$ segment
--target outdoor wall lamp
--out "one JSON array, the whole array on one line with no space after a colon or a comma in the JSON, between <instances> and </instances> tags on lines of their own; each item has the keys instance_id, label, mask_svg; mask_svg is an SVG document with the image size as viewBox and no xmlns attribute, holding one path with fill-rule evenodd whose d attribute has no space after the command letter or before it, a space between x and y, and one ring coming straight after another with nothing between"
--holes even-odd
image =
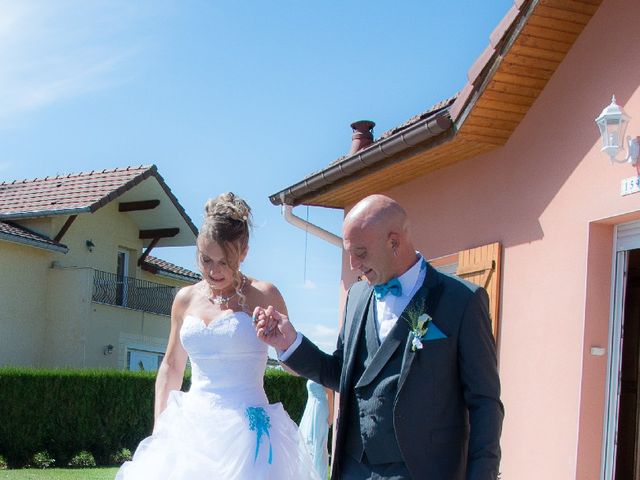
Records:
<instances>
[{"instance_id":1,"label":"outdoor wall lamp","mask_svg":"<svg viewBox=\"0 0 640 480\"><path fill-rule=\"evenodd\" d=\"M92 241L93 240L86 240L86 246L89 252L93 252L95 245Z\"/></svg>"},{"instance_id":2,"label":"outdoor wall lamp","mask_svg":"<svg viewBox=\"0 0 640 480\"><path fill-rule=\"evenodd\" d=\"M620 150L624 151L624 136L630 118L615 101L615 94L612 98L611 104L604 108L595 121L599 129L603 144L601 151L605 152L609 155L611 162L624 163L630 163L635 166L638 161L640 150L640 137L627 137L628 151L626 158L618 159L617 156Z\"/></svg>"},{"instance_id":3,"label":"outdoor wall lamp","mask_svg":"<svg viewBox=\"0 0 640 480\"><path fill-rule=\"evenodd\" d=\"M110 355L113 353L114 347L112 344L109 344L104 347L103 352L104 355Z\"/></svg>"}]
</instances>

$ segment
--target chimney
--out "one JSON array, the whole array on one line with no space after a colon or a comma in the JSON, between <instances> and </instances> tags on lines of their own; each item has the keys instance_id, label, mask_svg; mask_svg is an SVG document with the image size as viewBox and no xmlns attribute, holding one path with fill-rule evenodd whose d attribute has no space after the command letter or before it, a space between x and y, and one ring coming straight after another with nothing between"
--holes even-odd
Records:
<instances>
[{"instance_id":1,"label":"chimney","mask_svg":"<svg viewBox=\"0 0 640 480\"><path fill-rule=\"evenodd\" d=\"M373 143L373 129L375 126L374 122L367 120L360 120L351 124L351 128L353 129L352 140L352 144L348 155L352 155Z\"/></svg>"}]
</instances>

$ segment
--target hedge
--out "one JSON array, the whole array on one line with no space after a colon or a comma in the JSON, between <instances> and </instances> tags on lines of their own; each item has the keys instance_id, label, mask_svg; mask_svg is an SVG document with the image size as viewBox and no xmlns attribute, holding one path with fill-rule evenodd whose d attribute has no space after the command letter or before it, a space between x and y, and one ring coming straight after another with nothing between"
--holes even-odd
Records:
<instances>
[{"instance_id":1,"label":"hedge","mask_svg":"<svg viewBox=\"0 0 640 480\"><path fill-rule=\"evenodd\" d=\"M57 465L66 465L72 457L81 451L90 451L98 464L108 464L112 455L123 448L135 449L140 440L149 435L152 429L155 374L150 372L134 372L114 370L80 370L62 369L0 368L0 452L11 466L24 466L36 452L47 451L55 458ZM268 369L265 375L265 389L270 402L281 402L293 420L299 423L306 400L305 379L278 370ZM188 389L190 379L188 373L183 383L183 391Z\"/></svg>"}]
</instances>

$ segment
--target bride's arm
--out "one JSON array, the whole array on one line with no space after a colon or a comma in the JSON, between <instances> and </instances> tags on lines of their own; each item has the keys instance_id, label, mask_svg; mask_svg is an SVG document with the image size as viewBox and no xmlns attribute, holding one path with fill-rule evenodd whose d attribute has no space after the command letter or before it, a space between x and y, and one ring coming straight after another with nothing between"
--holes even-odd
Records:
<instances>
[{"instance_id":1,"label":"bride's arm","mask_svg":"<svg viewBox=\"0 0 640 480\"><path fill-rule=\"evenodd\" d=\"M187 360L187 353L183 347L180 340L179 334L183 319L184 313L188 304L188 293L189 287L180 290L173 301L171 316L171 328L165 355L158 370L155 385L154 424L161 413L165 410L170 390L179 390L182 384L184 372Z\"/></svg>"}]
</instances>

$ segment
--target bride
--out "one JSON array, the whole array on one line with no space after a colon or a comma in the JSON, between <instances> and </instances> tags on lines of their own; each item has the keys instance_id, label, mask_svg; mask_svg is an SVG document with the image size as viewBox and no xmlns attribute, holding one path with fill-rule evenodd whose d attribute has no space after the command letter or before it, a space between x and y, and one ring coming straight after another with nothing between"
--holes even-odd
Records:
<instances>
[{"instance_id":1,"label":"bride","mask_svg":"<svg viewBox=\"0 0 640 480\"><path fill-rule=\"evenodd\" d=\"M284 301L276 287L269 283L248 277L238 270L248 251L250 208L243 200L230 192L208 201L205 207L205 220L197 239L198 263L204 280L179 290L172 307L171 328L166 353L157 374L153 434L140 443L131 461L122 465L115 480L146 479L218 479L231 480L276 479L281 480L318 479L297 427L280 404L269 404L263 388L263 376L267 359L267 346L257 338L250 313L257 305L272 305L282 312L286 312ZM186 393L179 391L188 358L191 364L192 378L190 390Z\"/></svg>"}]
</instances>

